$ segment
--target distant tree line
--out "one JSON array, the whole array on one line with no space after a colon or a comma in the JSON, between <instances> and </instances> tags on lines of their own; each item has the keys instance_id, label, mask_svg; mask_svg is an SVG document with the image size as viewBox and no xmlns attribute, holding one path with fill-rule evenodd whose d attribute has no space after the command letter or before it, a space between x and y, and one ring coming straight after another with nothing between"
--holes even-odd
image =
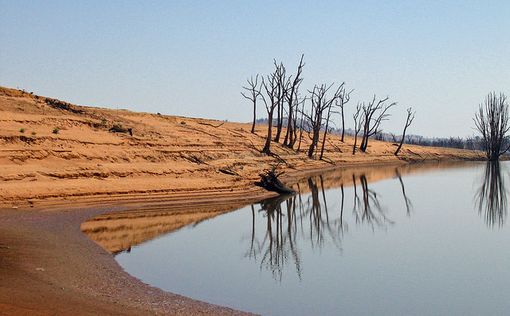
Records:
<instances>
[{"instance_id":1,"label":"distant tree line","mask_svg":"<svg viewBox=\"0 0 510 316\"><path fill-rule=\"evenodd\" d=\"M419 135L405 135L404 143L416 145L433 147L454 148L458 149L479 150L483 149L482 141L481 137L477 136L465 137L466 138L456 137L426 137ZM392 134L381 134L377 135L376 139L386 141L397 142L397 138ZM401 138L401 136L397 137Z\"/></svg>"}]
</instances>

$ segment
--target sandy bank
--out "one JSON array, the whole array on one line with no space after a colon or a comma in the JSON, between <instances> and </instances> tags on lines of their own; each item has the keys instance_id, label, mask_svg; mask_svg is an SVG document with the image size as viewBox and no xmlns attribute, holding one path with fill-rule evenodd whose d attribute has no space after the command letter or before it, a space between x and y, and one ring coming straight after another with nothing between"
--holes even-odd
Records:
<instances>
[{"instance_id":1,"label":"sandy bank","mask_svg":"<svg viewBox=\"0 0 510 316\"><path fill-rule=\"evenodd\" d=\"M259 126L255 134L250 133L250 124L235 123L96 108L59 103L16 90L0 87L0 207L49 205L53 203L65 205L69 200L120 200L143 196L156 198L178 194L184 195L195 192L227 192L231 190L250 191L260 171L277 163L276 158L263 155L258 151L263 147L265 127ZM481 153L472 151L404 145L400 159L393 156L395 144L375 141L371 142L367 152L352 155L352 140L349 136L343 144L337 136L329 138L325 154L325 161L308 159L305 153L309 140L305 135L299 153L274 143L272 150L286 161L280 167L290 172L343 166L355 164L394 163L401 161L440 160L470 160L483 158ZM115 125L133 129L133 134L108 132Z\"/></svg>"},{"instance_id":2,"label":"sandy bank","mask_svg":"<svg viewBox=\"0 0 510 316\"><path fill-rule=\"evenodd\" d=\"M124 225L126 220L170 213L174 217L161 225L144 219L139 222L142 229L149 227L147 236L132 236L142 241L191 223L210 218L273 194L252 186L260 171L275 164L277 159L258 153L264 142L264 127L260 126L255 135L249 132L249 124L233 123L69 105L60 109L49 105L44 98L0 87L0 272L2 279L0 286L0 314L76 315L81 314L236 314L241 312L200 302L153 288L128 275L118 266L110 252L126 249L129 245L114 242L109 252L99 246L80 231L82 223L98 215L106 219L110 217L121 221L113 223ZM301 152L296 152L275 144L274 151L286 161L279 166L286 170L285 181L294 182L309 173L351 165L402 164L408 161L435 160L475 160L483 157L480 153L471 151L404 146L401 159L393 156L395 144L373 141L366 154L351 155L352 138L343 143L337 137L331 137L326 152L326 161L309 160L304 153L308 140L304 138ZM108 132L109 127L120 124L133 129L133 134Z\"/></svg>"}]
</instances>

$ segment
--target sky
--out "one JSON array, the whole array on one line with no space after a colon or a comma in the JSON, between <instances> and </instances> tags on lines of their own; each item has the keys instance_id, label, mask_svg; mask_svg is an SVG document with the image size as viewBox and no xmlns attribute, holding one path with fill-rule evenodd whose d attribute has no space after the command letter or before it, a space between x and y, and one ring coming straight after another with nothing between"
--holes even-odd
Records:
<instances>
[{"instance_id":1,"label":"sky","mask_svg":"<svg viewBox=\"0 0 510 316\"><path fill-rule=\"evenodd\" d=\"M246 122L251 121L251 104L240 95L241 87L250 75L270 73L273 59L284 62L289 72L294 72L301 54L305 55L303 90L311 89L314 84L345 82L346 87L354 90L347 108L347 127L352 126L352 110L357 102L368 101L374 94L382 98L387 96L399 105L391 110L392 117L381 126L386 132L400 133L405 119L406 108L412 106L416 113L416 118L408 133L429 136L469 136L475 133L472 116L489 91L503 92L510 96L510 1L196 1L18 1L0 0L0 85L32 91L37 94L59 98L77 104ZM259 116L265 115L261 105Z\"/></svg>"}]
</instances>

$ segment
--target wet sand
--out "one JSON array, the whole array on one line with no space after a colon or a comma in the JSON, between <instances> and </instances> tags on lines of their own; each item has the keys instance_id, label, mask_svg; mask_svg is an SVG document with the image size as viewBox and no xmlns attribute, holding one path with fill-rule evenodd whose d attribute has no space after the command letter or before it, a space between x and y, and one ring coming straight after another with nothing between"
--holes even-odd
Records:
<instances>
[{"instance_id":1,"label":"wet sand","mask_svg":"<svg viewBox=\"0 0 510 316\"><path fill-rule=\"evenodd\" d=\"M126 211L136 206L127 205L114 207L91 207L49 211L31 209L27 210L14 210L4 209L0 211L0 274L2 278L0 289L0 315L121 315L163 314L180 315L238 315L245 314L223 307L216 306L166 292L145 284L124 272L114 259L111 253L103 249L81 232L80 225L86 220L98 215L120 210ZM239 202L231 203L227 197L224 202L218 199L209 205L226 210L240 206ZM168 201L167 208L179 208ZM194 208L193 203L187 203L186 207ZM150 203L144 207L150 211Z\"/></svg>"}]
</instances>

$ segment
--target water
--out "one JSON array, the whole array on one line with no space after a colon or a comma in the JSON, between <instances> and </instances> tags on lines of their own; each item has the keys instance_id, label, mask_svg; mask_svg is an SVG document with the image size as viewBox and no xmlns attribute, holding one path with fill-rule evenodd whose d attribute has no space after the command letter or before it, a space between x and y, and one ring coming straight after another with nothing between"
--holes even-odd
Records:
<instances>
[{"instance_id":1,"label":"water","mask_svg":"<svg viewBox=\"0 0 510 316\"><path fill-rule=\"evenodd\" d=\"M506 315L510 308L510 233L506 220L510 165L506 161L497 168L483 163L471 163L445 167L436 165L358 169L312 177L299 183L300 194L291 197L268 200L156 238L117 255L116 259L127 272L154 286L200 300L266 315Z\"/></svg>"}]
</instances>

